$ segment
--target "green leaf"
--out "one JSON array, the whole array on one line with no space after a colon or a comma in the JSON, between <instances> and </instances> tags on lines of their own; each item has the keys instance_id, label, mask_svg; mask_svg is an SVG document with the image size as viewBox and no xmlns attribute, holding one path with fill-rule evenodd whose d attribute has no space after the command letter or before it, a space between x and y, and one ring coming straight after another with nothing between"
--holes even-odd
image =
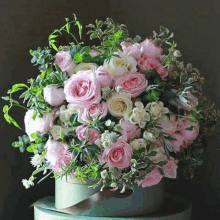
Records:
<instances>
[{"instance_id":1,"label":"green leaf","mask_svg":"<svg viewBox=\"0 0 220 220\"><path fill-rule=\"evenodd\" d=\"M58 35L51 35L50 34L49 39L52 39L58 37Z\"/></svg>"},{"instance_id":2,"label":"green leaf","mask_svg":"<svg viewBox=\"0 0 220 220\"><path fill-rule=\"evenodd\" d=\"M187 118L188 121L194 122L196 120L193 118Z\"/></svg>"},{"instance_id":3,"label":"green leaf","mask_svg":"<svg viewBox=\"0 0 220 220\"><path fill-rule=\"evenodd\" d=\"M13 93L23 89L24 87L28 88L28 86L24 84L16 84L12 86L12 87L11 93Z\"/></svg>"},{"instance_id":4,"label":"green leaf","mask_svg":"<svg viewBox=\"0 0 220 220\"><path fill-rule=\"evenodd\" d=\"M4 96L6 97L2 97L3 100L8 101L10 100L10 97L8 96Z\"/></svg>"},{"instance_id":5,"label":"green leaf","mask_svg":"<svg viewBox=\"0 0 220 220\"><path fill-rule=\"evenodd\" d=\"M50 44L55 51L58 51L58 49L54 43L50 43Z\"/></svg>"},{"instance_id":6,"label":"green leaf","mask_svg":"<svg viewBox=\"0 0 220 220\"><path fill-rule=\"evenodd\" d=\"M165 174L162 168L158 167L157 168L158 170L162 176L165 176Z\"/></svg>"},{"instance_id":7,"label":"green leaf","mask_svg":"<svg viewBox=\"0 0 220 220\"><path fill-rule=\"evenodd\" d=\"M14 142L13 141L12 146L16 148L20 146L19 141L15 141L17 142Z\"/></svg>"},{"instance_id":8,"label":"green leaf","mask_svg":"<svg viewBox=\"0 0 220 220\"><path fill-rule=\"evenodd\" d=\"M70 33L70 24L68 22L66 25L66 29L68 34Z\"/></svg>"},{"instance_id":9,"label":"green leaf","mask_svg":"<svg viewBox=\"0 0 220 220\"><path fill-rule=\"evenodd\" d=\"M157 155L157 151L151 151L146 155L149 156L156 156Z\"/></svg>"},{"instance_id":10,"label":"green leaf","mask_svg":"<svg viewBox=\"0 0 220 220\"><path fill-rule=\"evenodd\" d=\"M74 62L77 63L83 62L83 54L80 54L78 51L74 56Z\"/></svg>"},{"instance_id":11,"label":"green leaf","mask_svg":"<svg viewBox=\"0 0 220 220\"><path fill-rule=\"evenodd\" d=\"M169 161L161 161L157 163L157 165L162 166L166 165L168 162Z\"/></svg>"}]
</instances>

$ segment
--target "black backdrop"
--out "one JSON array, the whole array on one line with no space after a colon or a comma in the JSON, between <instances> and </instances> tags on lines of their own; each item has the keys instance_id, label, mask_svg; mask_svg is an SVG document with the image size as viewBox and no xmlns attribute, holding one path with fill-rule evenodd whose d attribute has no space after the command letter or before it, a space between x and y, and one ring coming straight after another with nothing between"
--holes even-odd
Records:
<instances>
[{"instance_id":1,"label":"black backdrop","mask_svg":"<svg viewBox=\"0 0 220 220\"><path fill-rule=\"evenodd\" d=\"M174 32L176 41L185 61L190 62L200 70L207 80L206 94L209 99L216 102L216 108L220 108L220 73L220 52L219 39L220 5L215 1L199 1L193 0L189 1L139 0L73 0L69 1L47 0L37 0L33 1L23 0L0 0L0 24L1 31L0 40L1 44L0 59L0 88L1 96L5 96L7 90L12 84L24 82L29 78L37 76L37 68L32 67L30 61L29 48L36 49L38 45L42 47L47 45L47 36L55 29L64 24L64 17L69 17L75 12L82 24L93 23L95 19L104 19L109 16L119 23L124 23L128 26L131 36L140 35L144 38L152 35L152 30L157 30L161 24ZM30 155L26 153L22 154L11 147L11 143L16 140L18 135L23 135L23 132L15 129L4 121L3 114L0 114L0 166L1 170L0 181L0 215L2 220L27 219L33 219L33 210L27 208L30 204L41 197L54 194L54 179L48 179L26 191L21 183L21 178L28 178L32 172L32 168L29 163ZM220 165L219 126L216 132L208 140L208 146L204 156L204 164L197 169L195 176L192 180L182 181L166 180L166 190L188 198L193 204L193 216L196 220L209 218L214 219L220 215L220 174L219 169ZM19 123L23 123L24 110L14 109L13 114ZM0 99L1 110L5 103Z\"/></svg>"}]
</instances>

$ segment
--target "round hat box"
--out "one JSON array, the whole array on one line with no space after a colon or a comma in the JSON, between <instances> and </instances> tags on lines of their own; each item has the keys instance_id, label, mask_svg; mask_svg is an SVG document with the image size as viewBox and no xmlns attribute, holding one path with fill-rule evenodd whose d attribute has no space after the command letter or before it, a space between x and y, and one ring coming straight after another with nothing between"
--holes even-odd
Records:
<instances>
[{"instance_id":1,"label":"round hat box","mask_svg":"<svg viewBox=\"0 0 220 220\"><path fill-rule=\"evenodd\" d=\"M79 215L94 217L114 217L139 216L155 212L159 210L163 207L164 203L164 182L162 178L161 182L156 185L149 187L142 188L136 184L134 186L134 191L131 196L124 198L117 198L113 197L104 202L90 210L84 212ZM88 198L95 193L99 192L100 187L93 189L87 187L95 183L88 180L86 183L74 177L68 176L55 180L55 207L58 209L66 208L78 203Z\"/></svg>"}]
</instances>

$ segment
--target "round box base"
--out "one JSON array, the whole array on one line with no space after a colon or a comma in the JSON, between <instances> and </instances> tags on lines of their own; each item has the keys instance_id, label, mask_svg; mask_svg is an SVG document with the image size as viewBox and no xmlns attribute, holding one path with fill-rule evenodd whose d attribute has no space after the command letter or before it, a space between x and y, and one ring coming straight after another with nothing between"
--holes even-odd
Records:
<instances>
[{"instance_id":1,"label":"round box base","mask_svg":"<svg viewBox=\"0 0 220 220\"><path fill-rule=\"evenodd\" d=\"M191 212L192 206L190 202L181 197L172 195L167 193L165 196L165 204L162 210L158 211L159 212L149 214L145 216L129 217L92 217L80 215L81 216L75 215L71 215L60 213L58 212L45 209L35 206L34 209L34 219L37 220L79 220L77 219L86 220L120 220L124 219L129 220L190 220L191 218Z\"/></svg>"}]
</instances>

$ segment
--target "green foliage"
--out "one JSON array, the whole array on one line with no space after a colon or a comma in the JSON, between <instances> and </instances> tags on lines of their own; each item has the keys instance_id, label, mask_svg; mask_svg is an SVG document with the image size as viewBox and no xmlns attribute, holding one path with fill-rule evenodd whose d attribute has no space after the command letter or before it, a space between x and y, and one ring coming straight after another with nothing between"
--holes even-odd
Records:
<instances>
[{"instance_id":1,"label":"green foliage","mask_svg":"<svg viewBox=\"0 0 220 220\"><path fill-rule=\"evenodd\" d=\"M145 99L151 102L158 101L161 94L162 93L155 91L157 90L153 90L149 91L145 97Z\"/></svg>"},{"instance_id":2,"label":"green foliage","mask_svg":"<svg viewBox=\"0 0 220 220\"><path fill-rule=\"evenodd\" d=\"M107 54L107 56L121 48L120 44L122 41L133 42L133 41L130 37L129 39L129 34L126 26L122 24L118 24L113 21L112 19L108 18L104 22L100 20L101 21L96 20L95 24L90 24L86 26L92 29L86 33L91 35L90 36L90 40L98 38L101 42L101 45L93 48L105 54Z\"/></svg>"},{"instance_id":3,"label":"green foliage","mask_svg":"<svg viewBox=\"0 0 220 220\"><path fill-rule=\"evenodd\" d=\"M27 151L30 153L42 153L45 149L45 144L47 140L47 138L43 136L40 132L35 132L37 133L32 133L31 136L34 140L35 143L31 143L30 146L27 147Z\"/></svg>"},{"instance_id":4,"label":"green foliage","mask_svg":"<svg viewBox=\"0 0 220 220\"><path fill-rule=\"evenodd\" d=\"M27 146L31 143L29 137L26 135L21 136L23 137L19 136L18 139L18 141L13 142L12 145L13 147L18 148L19 148L20 152L24 153L23 152L27 149Z\"/></svg>"},{"instance_id":5,"label":"green foliage","mask_svg":"<svg viewBox=\"0 0 220 220\"><path fill-rule=\"evenodd\" d=\"M30 54L34 57L31 59L31 63L35 66L39 65L39 69L41 70L45 70L51 67L54 61L54 57L52 56L51 51L48 46L43 49L39 47L38 46L37 50L30 50ZM53 37L55 36L54 34Z\"/></svg>"},{"instance_id":6,"label":"green foliage","mask_svg":"<svg viewBox=\"0 0 220 220\"><path fill-rule=\"evenodd\" d=\"M64 34L62 33L66 33L73 37L74 40L76 44L80 44L79 43L75 35L71 33L71 25L77 26L78 30L78 32L80 40L81 40L82 36L82 27L81 23L77 20L77 18L75 14L73 14L74 18L71 22L69 19L70 18L65 18L66 24L62 27L60 29L56 29L50 34L48 38L49 46L53 48L56 51L58 51L58 49L55 43L57 43L56 37L57 38L59 37L57 36Z\"/></svg>"},{"instance_id":7,"label":"green foliage","mask_svg":"<svg viewBox=\"0 0 220 220\"><path fill-rule=\"evenodd\" d=\"M142 153L146 151L146 148L141 148L139 149L134 151L133 157L131 158L135 159L139 159Z\"/></svg>"}]
</instances>

